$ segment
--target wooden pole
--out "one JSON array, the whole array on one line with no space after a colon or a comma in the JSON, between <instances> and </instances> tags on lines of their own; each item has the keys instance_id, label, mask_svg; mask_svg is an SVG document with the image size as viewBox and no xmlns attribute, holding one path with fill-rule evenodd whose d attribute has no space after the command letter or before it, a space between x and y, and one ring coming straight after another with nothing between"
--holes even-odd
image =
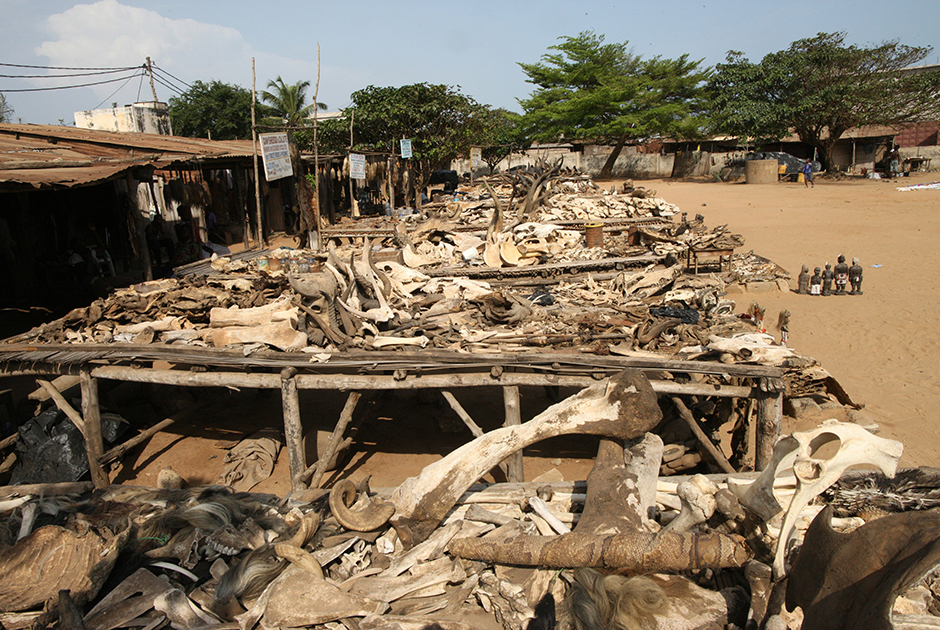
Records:
<instances>
[{"instance_id":1,"label":"wooden pole","mask_svg":"<svg viewBox=\"0 0 940 630\"><path fill-rule=\"evenodd\" d=\"M681 418L684 420L698 440L723 471L727 473L736 473L735 469L721 451L716 447L708 436L703 431L689 410L677 396L672 396L671 398L677 409Z\"/></svg>"},{"instance_id":2,"label":"wooden pole","mask_svg":"<svg viewBox=\"0 0 940 630\"><path fill-rule=\"evenodd\" d=\"M357 199L355 199L354 188L354 183L351 172L351 160L350 163L349 191L350 199L350 211L352 217L360 217ZM349 131L350 137L349 153L351 154L354 144L353 129L355 113L355 109L351 110Z\"/></svg>"},{"instance_id":3,"label":"wooden pole","mask_svg":"<svg viewBox=\"0 0 940 630\"><path fill-rule=\"evenodd\" d=\"M522 425L521 416L519 389L517 385L503 386L505 417L504 427L517 426ZM522 450L518 450L505 459L505 463L507 467L507 481L512 482L521 482L525 481Z\"/></svg>"},{"instance_id":4,"label":"wooden pole","mask_svg":"<svg viewBox=\"0 0 940 630\"><path fill-rule=\"evenodd\" d=\"M441 393L450 406L457 414L469 429L475 438L483 437L484 432L473 420L471 416L466 411L452 393L446 390L441 390ZM508 480L508 467L505 462L500 462L499 467Z\"/></svg>"},{"instance_id":5,"label":"wooden pole","mask_svg":"<svg viewBox=\"0 0 940 630\"><path fill-rule=\"evenodd\" d=\"M20 496L31 495L35 495L50 496L68 494L82 494L90 491L94 488L94 484L90 482L55 482L51 483L26 484L7 486L0 486L0 498L16 495Z\"/></svg>"},{"instance_id":6,"label":"wooden pole","mask_svg":"<svg viewBox=\"0 0 940 630\"><path fill-rule=\"evenodd\" d=\"M41 379L37 379L37 383L48 393L56 405L74 424L87 439L85 423L82 417L65 399L52 383L46 380Z\"/></svg>"},{"instance_id":7,"label":"wooden pole","mask_svg":"<svg viewBox=\"0 0 940 630\"><path fill-rule=\"evenodd\" d=\"M783 412L783 397L781 392L762 392L757 401L757 432L755 466L756 470L763 470L771 460L774 446L780 437Z\"/></svg>"},{"instance_id":8,"label":"wooden pole","mask_svg":"<svg viewBox=\"0 0 940 630\"><path fill-rule=\"evenodd\" d=\"M106 473L100 462L103 451L103 440L101 426L97 380L92 377L90 370L86 367L80 371L82 398L82 413L85 425L85 440L91 478L96 488L100 489L108 486L110 482Z\"/></svg>"},{"instance_id":9,"label":"wooden pole","mask_svg":"<svg viewBox=\"0 0 940 630\"><path fill-rule=\"evenodd\" d=\"M349 395L332 434L330 440L324 453L318 455L317 467L310 482L310 488L317 488L322 480L329 463L335 455L340 445L344 431L352 419L356 407L361 396L360 392L352 391Z\"/></svg>"},{"instance_id":10,"label":"wooden pole","mask_svg":"<svg viewBox=\"0 0 940 630\"><path fill-rule=\"evenodd\" d=\"M151 58L147 55L146 61L149 77L150 86L152 91L153 99L154 103L158 102L158 98L155 89L153 74Z\"/></svg>"},{"instance_id":11,"label":"wooden pole","mask_svg":"<svg viewBox=\"0 0 940 630\"><path fill-rule=\"evenodd\" d=\"M253 150L253 157L254 179L256 207L256 215L258 242L260 247L266 247L266 243L262 221L262 211L258 162L258 140L256 126L256 86L255 59L253 56L252 61L252 86L251 115Z\"/></svg>"},{"instance_id":12,"label":"wooden pole","mask_svg":"<svg viewBox=\"0 0 940 630\"><path fill-rule=\"evenodd\" d=\"M318 95L320 76L320 46L318 41L317 46L317 76L313 101L314 105L313 109L314 113L313 136L314 158L314 193L313 208L315 225L314 230L308 232L309 241L308 246L317 251L321 250L320 227L320 175L318 155L318 112L319 108Z\"/></svg>"},{"instance_id":13,"label":"wooden pole","mask_svg":"<svg viewBox=\"0 0 940 630\"><path fill-rule=\"evenodd\" d=\"M280 372L285 439L292 490L304 490L300 477L306 468L305 457L302 440L302 426L300 410L299 394L295 377L297 372L295 368L286 368Z\"/></svg>"}]
</instances>

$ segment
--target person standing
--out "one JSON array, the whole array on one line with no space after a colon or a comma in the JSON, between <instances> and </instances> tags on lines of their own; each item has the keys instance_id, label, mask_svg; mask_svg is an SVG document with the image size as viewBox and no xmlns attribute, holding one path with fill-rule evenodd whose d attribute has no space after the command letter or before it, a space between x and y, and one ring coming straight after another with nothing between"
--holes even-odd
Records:
<instances>
[{"instance_id":1,"label":"person standing","mask_svg":"<svg viewBox=\"0 0 940 630\"><path fill-rule=\"evenodd\" d=\"M814 187L812 164L811 160L807 159L803 165L802 170L804 177L804 187Z\"/></svg>"}]
</instances>

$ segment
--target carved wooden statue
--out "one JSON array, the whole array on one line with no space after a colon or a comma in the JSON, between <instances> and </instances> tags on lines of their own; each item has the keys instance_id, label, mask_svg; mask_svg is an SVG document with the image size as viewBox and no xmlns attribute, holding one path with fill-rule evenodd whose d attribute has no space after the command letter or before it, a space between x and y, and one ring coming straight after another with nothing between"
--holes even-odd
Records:
<instances>
[{"instance_id":1,"label":"carved wooden statue","mask_svg":"<svg viewBox=\"0 0 940 630\"><path fill-rule=\"evenodd\" d=\"M853 258L853 263L848 272L849 280L851 284L851 290L850 295L862 295L861 285L863 277L863 268L860 266L858 258Z\"/></svg>"},{"instance_id":2,"label":"carved wooden statue","mask_svg":"<svg viewBox=\"0 0 940 630\"><path fill-rule=\"evenodd\" d=\"M832 286L835 275L832 269L831 264L827 262L825 265L825 269L822 275L822 295L827 296L832 295Z\"/></svg>"},{"instance_id":3,"label":"carved wooden statue","mask_svg":"<svg viewBox=\"0 0 940 630\"><path fill-rule=\"evenodd\" d=\"M849 268L845 261L845 257L843 254L839 254L838 259L838 264L834 267L836 291L835 292L836 295L846 295L846 286L848 282Z\"/></svg>"},{"instance_id":4,"label":"carved wooden statue","mask_svg":"<svg viewBox=\"0 0 940 630\"><path fill-rule=\"evenodd\" d=\"M808 266L804 264L798 278L798 288L797 292L800 294L806 294L810 293L810 276Z\"/></svg>"},{"instance_id":5,"label":"carved wooden statue","mask_svg":"<svg viewBox=\"0 0 940 630\"><path fill-rule=\"evenodd\" d=\"M814 267L814 274L811 278L810 283L810 295L821 295L821 288L822 280L821 271L819 267Z\"/></svg>"}]
</instances>

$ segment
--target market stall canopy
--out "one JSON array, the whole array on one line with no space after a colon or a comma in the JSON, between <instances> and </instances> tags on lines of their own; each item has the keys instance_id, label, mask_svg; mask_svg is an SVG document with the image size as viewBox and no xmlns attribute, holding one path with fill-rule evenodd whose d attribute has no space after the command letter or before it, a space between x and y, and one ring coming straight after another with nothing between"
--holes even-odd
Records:
<instances>
[{"instance_id":1,"label":"market stall canopy","mask_svg":"<svg viewBox=\"0 0 940 630\"><path fill-rule=\"evenodd\" d=\"M227 162L234 164L252 157L251 141L218 141L151 134L100 131L61 126L25 124L0 124L0 190L54 189L88 185L120 177L128 170L142 167L175 168L196 166L208 162L218 168L224 168Z\"/></svg>"}]
</instances>

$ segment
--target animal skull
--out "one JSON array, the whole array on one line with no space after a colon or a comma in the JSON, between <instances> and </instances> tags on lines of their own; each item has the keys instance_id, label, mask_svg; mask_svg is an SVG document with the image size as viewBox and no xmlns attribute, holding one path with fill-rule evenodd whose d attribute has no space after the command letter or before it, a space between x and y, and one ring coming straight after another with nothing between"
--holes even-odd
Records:
<instances>
[{"instance_id":1,"label":"animal skull","mask_svg":"<svg viewBox=\"0 0 940 630\"><path fill-rule=\"evenodd\" d=\"M771 463L765 471L774 470L773 475L762 475L753 485L764 484L759 487L747 489L743 496L748 499L761 498L765 500L762 506L766 510L768 505L767 496L772 497L772 484L777 472L790 462L796 479L796 491L786 512L777 545L773 568L775 578L780 579L784 574L784 554L796 522L801 512L811 500L833 485L850 466L864 464L876 466L888 477L894 477L904 446L899 442L878 437L857 425L828 420L814 430L803 432L796 432L780 441L775 447ZM838 441L838 451L830 457L819 457L818 452L822 446ZM739 500L744 501L739 493Z\"/></svg>"}]
</instances>

